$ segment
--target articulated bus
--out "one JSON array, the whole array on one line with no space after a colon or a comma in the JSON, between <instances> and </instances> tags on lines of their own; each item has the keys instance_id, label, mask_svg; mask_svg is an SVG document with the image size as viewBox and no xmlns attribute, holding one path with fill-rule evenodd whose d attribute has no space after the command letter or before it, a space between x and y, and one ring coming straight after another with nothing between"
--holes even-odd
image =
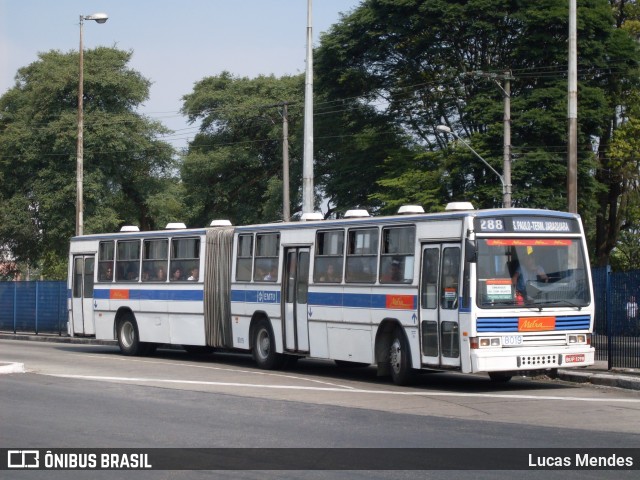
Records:
<instances>
[{"instance_id":1,"label":"articulated bus","mask_svg":"<svg viewBox=\"0 0 640 480\"><path fill-rule=\"evenodd\" d=\"M340 364L375 365L380 375L390 375L396 384L407 384L417 370L443 370L467 373L486 372L493 381L506 381L515 375L529 375L566 367L593 365L595 353L590 341L594 323L594 297L583 229L579 215L553 211L530 209L475 210L467 202L458 202L435 214L413 213L379 217L352 210L343 219L233 226L223 221L198 229L177 228L150 232L130 231L73 237L70 245L68 334L117 340L123 355L150 355L158 345L180 345L188 351L230 350L251 352L259 368L279 369L287 360L302 358L330 359Z\"/></svg>"}]
</instances>

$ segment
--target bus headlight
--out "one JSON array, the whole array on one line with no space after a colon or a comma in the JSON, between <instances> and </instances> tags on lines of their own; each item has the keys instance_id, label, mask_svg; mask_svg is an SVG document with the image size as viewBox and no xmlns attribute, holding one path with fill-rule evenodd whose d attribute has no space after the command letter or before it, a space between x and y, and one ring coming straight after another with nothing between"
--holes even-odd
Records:
<instances>
[{"instance_id":1,"label":"bus headlight","mask_svg":"<svg viewBox=\"0 0 640 480\"><path fill-rule=\"evenodd\" d=\"M568 334L567 337L567 343L571 345L572 344L586 344L590 343L590 339L588 334Z\"/></svg>"},{"instance_id":2,"label":"bus headlight","mask_svg":"<svg viewBox=\"0 0 640 480\"><path fill-rule=\"evenodd\" d=\"M501 341L500 337L484 337L480 338L476 337L471 339L471 348L480 348L497 347L501 347Z\"/></svg>"}]
</instances>

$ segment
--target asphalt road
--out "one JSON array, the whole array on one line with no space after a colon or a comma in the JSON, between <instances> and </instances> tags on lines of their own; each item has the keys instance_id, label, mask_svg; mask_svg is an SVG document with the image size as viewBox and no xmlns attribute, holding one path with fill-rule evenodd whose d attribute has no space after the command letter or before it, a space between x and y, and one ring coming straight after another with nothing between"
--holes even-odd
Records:
<instances>
[{"instance_id":1,"label":"asphalt road","mask_svg":"<svg viewBox=\"0 0 640 480\"><path fill-rule=\"evenodd\" d=\"M223 447L402 448L464 447L505 448L619 448L640 446L640 392L573 384L549 379L516 379L507 384L495 385L484 376L441 373L422 375L414 387L399 387L375 376L375 369L338 369L330 362L300 361L294 370L274 372L259 371L248 356L228 354L198 357L175 350L160 350L154 357L122 357L114 347L1 340L0 361L24 362L27 372L0 376L0 448L219 448ZM292 472L236 471L217 474L222 478L513 478L514 472L477 471L383 472ZM637 478L637 471L523 471L516 474L525 478ZM207 472L154 471L133 472L90 472L93 478L214 478ZM89 478L86 472L10 472L0 472L2 478Z\"/></svg>"}]
</instances>

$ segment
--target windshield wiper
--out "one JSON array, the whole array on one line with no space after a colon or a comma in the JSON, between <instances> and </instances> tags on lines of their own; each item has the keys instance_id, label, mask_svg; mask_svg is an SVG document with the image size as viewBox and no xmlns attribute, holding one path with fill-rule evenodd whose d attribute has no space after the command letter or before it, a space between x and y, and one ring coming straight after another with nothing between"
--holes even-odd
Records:
<instances>
[{"instance_id":1,"label":"windshield wiper","mask_svg":"<svg viewBox=\"0 0 640 480\"><path fill-rule=\"evenodd\" d=\"M559 300L553 300L535 301L530 305L541 308L544 306L548 306L550 305L557 306L568 306L576 308L580 311L585 305L578 304L572 301L565 299Z\"/></svg>"}]
</instances>

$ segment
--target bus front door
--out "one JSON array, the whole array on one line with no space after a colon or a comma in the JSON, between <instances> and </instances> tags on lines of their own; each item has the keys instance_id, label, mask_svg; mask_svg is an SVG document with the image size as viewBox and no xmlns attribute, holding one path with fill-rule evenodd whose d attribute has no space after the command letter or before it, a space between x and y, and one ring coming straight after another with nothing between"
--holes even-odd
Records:
<instances>
[{"instance_id":1,"label":"bus front door","mask_svg":"<svg viewBox=\"0 0 640 480\"><path fill-rule=\"evenodd\" d=\"M309 261L310 249L305 247L285 248L285 264L283 281L284 313L284 326L285 350L293 352L309 352L308 317L308 299Z\"/></svg>"},{"instance_id":2,"label":"bus front door","mask_svg":"<svg viewBox=\"0 0 640 480\"><path fill-rule=\"evenodd\" d=\"M71 304L72 330L73 334L90 335L95 334L95 328L93 314L94 267L96 258L92 255L78 255L73 257L72 294Z\"/></svg>"},{"instance_id":3,"label":"bus front door","mask_svg":"<svg viewBox=\"0 0 640 480\"><path fill-rule=\"evenodd\" d=\"M460 367L460 346L458 312L458 306L460 295L459 285L460 279L460 261L461 249L459 244L450 243L422 245L420 308L421 351L421 361L424 366L441 367Z\"/></svg>"}]
</instances>

